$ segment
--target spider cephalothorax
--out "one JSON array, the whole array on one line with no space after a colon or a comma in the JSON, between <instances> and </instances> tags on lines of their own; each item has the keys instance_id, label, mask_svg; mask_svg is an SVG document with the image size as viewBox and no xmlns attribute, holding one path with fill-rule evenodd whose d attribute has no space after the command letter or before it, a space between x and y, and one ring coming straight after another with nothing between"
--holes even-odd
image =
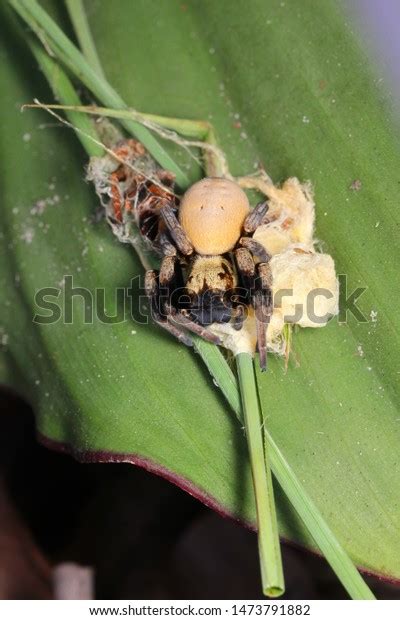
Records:
<instances>
[{"instance_id":1,"label":"spider cephalothorax","mask_svg":"<svg viewBox=\"0 0 400 620\"><path fill-rule=\"evenodd\" d=\"M268 208L268 202L259 203L251 212L247 196L237 184L225 178L206 178L191 187L183 197L178 207L164 196L160 199L159 208L160 220L163 224L163 255L160 271L150 270L146 272L146 292L151 301L153 319L188 345L192 343L188 332L194 332L213 342L220 341L205 328L213 323L223 323L233 320L236 328L240 330L246 305L254 307L257 329L257 337L261 369L266 367L266 328L272 311L270 258L265 249L252 238L253 233L263 220Z\"/></svg>"}]
</instances>

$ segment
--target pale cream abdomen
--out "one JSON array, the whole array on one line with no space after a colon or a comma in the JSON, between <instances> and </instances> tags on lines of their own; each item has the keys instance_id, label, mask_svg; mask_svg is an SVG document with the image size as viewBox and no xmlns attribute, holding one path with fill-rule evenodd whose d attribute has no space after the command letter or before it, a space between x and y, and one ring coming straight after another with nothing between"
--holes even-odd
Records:
<instances>
[{"instance_id":1,"label":"pale cream abdomen","mask_svg":"<svg viewBox=\"0 0 400 620\"><path fill-rule=\"evenodd\" d=\"M180 223L193 245L196 252L202 255L218 255L232 250L239 239L244 221L250 210L248 199L243 190L235 182L222 178L205 178L192 186L185 194L182 199L179 211L179 217Z\"/></svg>"}]
</instances>

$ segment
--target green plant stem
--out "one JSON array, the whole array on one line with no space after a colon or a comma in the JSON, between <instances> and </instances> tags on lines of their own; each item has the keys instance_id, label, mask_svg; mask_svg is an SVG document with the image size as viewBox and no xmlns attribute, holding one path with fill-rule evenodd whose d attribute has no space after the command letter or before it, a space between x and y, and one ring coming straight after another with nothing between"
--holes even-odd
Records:
<instances>
[{"instance_id":1,"label":"green plant stem","mask_svg":"<svg viewBox=\"0 0 400 620\"><path fill-rule=\"evenodd\" d=\"M239 353L236 358L246 433L249 450L255 495L258 530L258 540L263 592L270 597L278 597L284 593L284 581L279 536L274 497L272 478L268 454L264 447L261 413L258 398L257 388L255 380L253 358L249 353Z\"/></svg>"},{"instance_id":2,"label":"green plant stem","mask_svg":"<svg viewBox=\"0 0 400 620\"><path fill-rule=\"evenodd\" d=\"M203 146L205 158L204 166L208 176L225 176L229 175L227 163L223 154L219 147L217 142L214 128L209 122L196 120L182 119L138 112L131 108L120 110L99 106L92 105L88 106L69 106L54 104L45 106L49 109L79 112L85 114L113 118L120 120L132 120L146 124L154 125L153 131L158 126L195 140L203 142ZM27 104L26 107L41 107L34 104ZM197 142L193 145L199 146Z\"/></svg>"},{"instance_id":3,"label":"green plant stem","mask_svg":"<svg viewBox=\"0 0 400 620\"><path fill-rule=\"evenodd\" d=\"M58 100L72 105L64 106L73 108L66 111L66 115L69 121L74 128L77 136L89 156L100 156L104 155L104 150L94 140L98 141L98 136L93 124L88 117L85 117L78 113L73 111L75 103L78 107L81 102L71 82L66 74L56 61L54 61L32 37L28 37L28 44L40 67L47 79L55 96ZM91 136L91 139L86 136Z\"/></svg>"},{"instance_id":4,"label":"green plant stem","mask_svg":"<svg viewBox=\"0 0 400 620\"><path fill-rule=\"evenodd\" d=\"M97 75L104 79L105 77L101 63L98 56L97 52L89 26L85 9L82 0L64 0L82 52L86 59Z\"/></svg>"},{"instance_id":5,"label":"green plant stem","mask_svg":"<svg viewBox=\"0 0 400 620\"><path fill-rule=\"evenodd\" d=\"M358 600L374 600L374 596L348 555L339 542L314 503L301 484L293 470L276 444L268 430L264 428L264 434L273 473L284 492L311 535L321 552L325 557L351 598ZM213 345L195 338L195 348L203 360L212 376L240 421L244 424L244 419L237 381L220 350Z\"/></svg>"},{"instance_id":6,"label":"green plant stem","mask_svg":"<svg viewBox=\"0 0 400 620\"><path fill-rule=\"evenodd\" d=\"M54 21L35 0L9 0L10 4L20 16L34 31L47 50L51 51L96 97L108 107L124 109L128 107L119 95L104 78L98 75L78 49L73 44ZM175 174L177 183L184 190L190 183L189 179L149 130L137 121L127 119L122 121L123 126L140 141L161 166Z\"/></svg>"},{"instance_id":7,"label":"green plant stem","mask_svg":"<svg viewBox=\"0 0 400 620\"><path fill-rule=\"evenodd\" d=\"M46 106L50 109L57 109L67 111L73 111L91 115L119 119L128 119L135 120L142 123L148 121L163 127L177 132L182 135L200 140L206 139L211 126L208 122L186 119L179 119L152 114L142 113L132 108L120 110L100 106L90 105L89 106L81 105L77 106L73 105L67 105L51 104ZM35 104L27 104L26 107L39 107Z\"/></svg>"}]
</instances>

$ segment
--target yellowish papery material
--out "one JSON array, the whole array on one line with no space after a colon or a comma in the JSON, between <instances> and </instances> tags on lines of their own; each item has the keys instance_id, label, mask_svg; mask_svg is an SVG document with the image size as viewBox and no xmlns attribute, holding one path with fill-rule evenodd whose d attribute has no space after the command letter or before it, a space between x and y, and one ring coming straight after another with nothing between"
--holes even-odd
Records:
<instances>
[{"instance_id":1,"label":"yellowish papery material","mask_svg":"<svg viewBox=\"0 0 400 620\"><path fill-rule=\"evenodd\" d=\"M268 216L269 222L259 227L254 235L254 239L261 243L272 256L270 263L273 277L274 310L267 331L267 340L268 350L284 355L286 348L283 333L285 323L297 324L303 327L324 327L331 317L338 313L339 290L333 258L329 255L316 252L314 234L315 208L311 184L301 184L297 178L290 178L279 188L272 186L268 194L270 201ZM254 312L250 311L241 331L237 331L229 324L214 324L209 329L221 337L225 346L236 354L240 352L254 353L256 345Z\"/></svg>"}]
</instances>

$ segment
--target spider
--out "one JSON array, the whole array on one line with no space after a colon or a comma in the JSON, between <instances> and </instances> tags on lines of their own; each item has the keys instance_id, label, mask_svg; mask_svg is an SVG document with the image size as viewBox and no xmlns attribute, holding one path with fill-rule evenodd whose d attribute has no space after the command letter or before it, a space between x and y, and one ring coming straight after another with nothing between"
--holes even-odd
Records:
<instances>
[{"instance_id":1,"label":"spider","mask_svg":"<svg viewBox=\"0 0 400 620\"><path fill-rule=\"evenodd\" d=\"M159 222L156 236L153 240L162 255L160 270L147 270L145 278L145 291L151 303L152 316L155 322L186 344L191 345L192 341L188 332L192 332L211 342L221 344L219 338L206 329L208 325L233 321L234 329L241 329L245 315L245 306L252 306L255 313L257 341L261 369L266 370L266 327L272 313L271 272L269 264L270 256L262 246L251 237L263 221L268 210L268 201L261 202L251 211L247 196L235 182L224 178L205 178L191 186L178 205L174 196L160 191L157 207Z\"/></svg>"},{"instance_id":2,"label":"spider","mask_svg":"<svg viewBox=\"0 0 400 620\"><path fill-rule=\"evenodd\" d=\"M113 228L118 229L120 238L128 242L131 238L131 225L133 221L150 248L161 256L160 270L148 269L145 276L145 291L150 301L152 318L159 325L188 346L192 346L191 332L213 343L222 344L218 336L206 328L213 324L232 322L234 329L241 330L248 306L254 309L257 341L261 369L266 370L266 331L272 312L270 256L262 245L251 237L260 225L267 222L268 201L261 202L251 211L247 196L237 183L224 177L207 177L191 186L180 201L174 192L174 175L154 164L140 143L131 139L118 144L114 151L120 164L112 166L111 172L106 164L106 180L97 181L97 190L106 209L108 219ZM96 179L96 173L88 177Z\"/></svg>"}]
</instances>

